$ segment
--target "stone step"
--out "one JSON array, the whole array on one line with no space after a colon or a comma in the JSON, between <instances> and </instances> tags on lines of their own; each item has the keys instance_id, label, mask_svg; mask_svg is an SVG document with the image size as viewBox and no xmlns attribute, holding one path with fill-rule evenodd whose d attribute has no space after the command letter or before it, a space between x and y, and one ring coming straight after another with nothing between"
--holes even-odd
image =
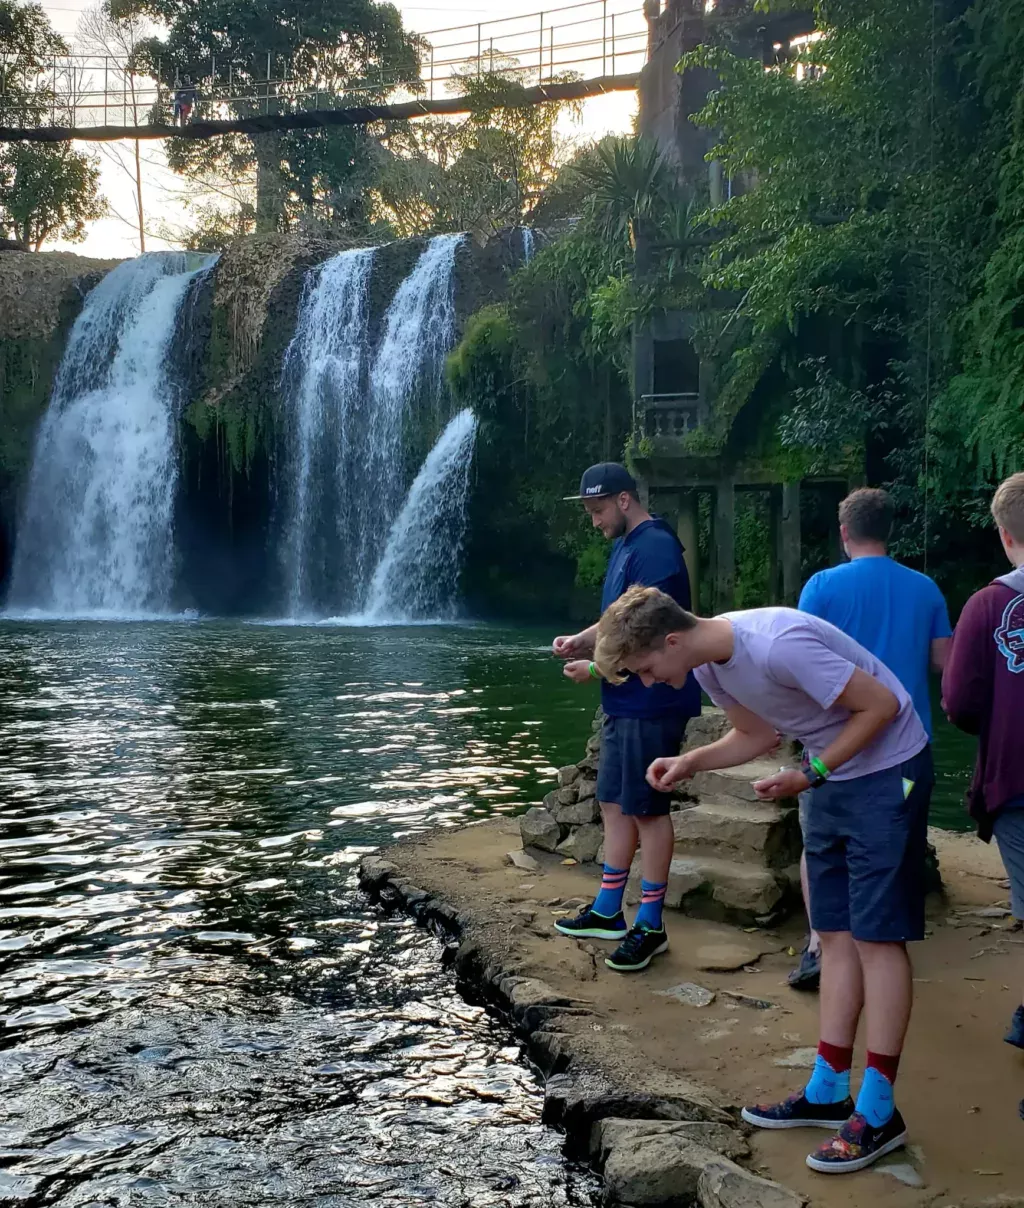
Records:
<instances>
[{"instance_id":1,"label":"stone step","mask_svg":"<svg viewBox=\"0 0 1024 1208\"><path fill-rule=\"evenodd\" d=\"M782 754L776 758L762 759L734 767L706 772L698 772L686 786L687 794L701 801L718 803L739 802L760 803L752 786L754 782L772 775L788 762ZM784 807L796 806L796 798L780 800L777 804Z\"/></svg>"},{"instance_id":2,"label":"stone step","mask_svg":"<svg viewBox=\"0 0 1024 1208\"><path fill-rule=\"evenodd\" d=\"M770 803L733 801L702 801L696 806L673 812L671 816L678 855L682 858L704 856L741 860L756 866L782 868L798 860L802 849L797 811Z\"/></svg>"},{"instance_id":3,"label":"stone step","mask_svg":"<svg viewBox=\"0 0 1024 1208\"><path fill-rule=\"evenodd\" d=\"M702 856L686 857L677 856L671 861L665 905L697 917L750 925L760 917L772 915L794 891L785 873L755 866L741 861ZM640 871L635 865L627 892L627 903L634 904L640 899Z\"/></svg>"}]
</instances>

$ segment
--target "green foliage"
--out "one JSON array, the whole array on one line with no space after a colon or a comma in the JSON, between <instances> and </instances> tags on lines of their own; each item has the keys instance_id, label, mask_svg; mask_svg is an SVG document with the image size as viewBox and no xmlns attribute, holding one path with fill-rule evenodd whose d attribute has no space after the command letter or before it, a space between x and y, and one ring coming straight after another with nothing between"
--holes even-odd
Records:
<instances>
[{"instance_id":1,"label":"green foliage","mask_svg":"<svg viewBox=\"0 0 1024 1208\"><path fill-rule=\"evenodd\" d=\"M204 93L223 90L230 78L233 98L226 106L239 116L306 108L306 93L318 93L321 106L338 107L355 95L361 104L381 100L396 83L419 89L418 42L403 29L400 14L393 5L365 0L290 0L239 5L231 0L114 0L115 16L140 11L166 26L166 36L144 45L141 57L170 92L187 77L199 87L198 113L212 115L212 103ZM363 127L226 137L202 144L195 140L173 141L167 150L171 167L219 186L246 178L254 188L259 230L272 230L291 221L305 208L316 208L318 217L332 224L365 218L362 200L379 144Z\"/></svg>"},{"instance_id":2,"label":"green foliage","mask_svg":"<svg viewBox=\"0 0 1024 1208\"><path fill-rule=\"evenodd\" d=\"M70 144L9 143L0 145L0 229L36 252L49 238L58 237L73 241L84 239L85 223L100 216L105 208L98 195L99 169L95 159L73 149ZM54 116L65 121L70 83L65 74L50 70L46 58L68 53L67 45L54 31L40 5L15 4L8 0L0 0L0 120L13 125L30 125Z\"/></svg>"},{"instance_id":3,"label":"green foliage","mask_svg":"<svg viewBox=\"0 0 1024 1208\"><path fill-rule=\"evenodd\" d=\"M714 44L685 55L679 68L711 68L722 82L696 120L717 132L717 144L710 153L733 183L732 197L703 216L714 237L700 270L705 287L736 292L742 299L726 335L708 328L700 351L715 364L715 426L721 440L729 429L768 455L760 415L778 426L777 448L799 454L812 471L853 459L863 447L869 479L891 484L919 536L904 551L921 553L927 499L934 537L938 510L968 507L979 475L990 479L1021 463L1024 356L1019 303L1024 257L1020 148L1024 31L1016 0L818 0L817 21L824 36L770 70Z\"/></svg>"},{"instance_id":4,"label":"green foliage","mask_svg":"<svg viewBox=\"0 0 1024 1208\"><path fill-rule=\"evenodd\" d=\"M563 151L555 126L560 116L578 111L578 103L551 101L532 105L522 84L509 75L509 66L500 64L493 71L457 73L450 87L470 99L470 115L462 120L428 118L412 123L395 123L382 138L389 154L380 161L378 176L372 186L377 201L376 213L401 235L464 230L482 238L529 220L546 187L554 180Z\"/></svg>"},{"instance_id":5,"label":"green foliage","mask_svg":"<svg viewBox=\"0 0 1024 1208\"><path fill-rule=\"evenodd\" d=\"M71 144L48 144L15 143L7 146L0 154L0 228L7 226L18 240L37 252L49 238L58 237L71 241L81 241L85 236L85 224L103 215L106 207L98 195L99 167L93 158L72 149Z\"/></svg>"}]
</instances>

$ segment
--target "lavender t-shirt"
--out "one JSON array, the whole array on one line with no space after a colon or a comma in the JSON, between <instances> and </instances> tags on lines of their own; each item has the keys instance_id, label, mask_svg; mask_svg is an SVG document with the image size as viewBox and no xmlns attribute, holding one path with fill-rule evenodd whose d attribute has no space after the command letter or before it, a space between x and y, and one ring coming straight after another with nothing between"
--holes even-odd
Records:
<instances>
[{"instance_id":1,"label":"lavender t-shirt","mask_svg":"<svg viewBox=\"0 0 1024 1208\"><path fill-rule=\"evenodd\" d=\"M884 684L900 701L900 712L872 743L833 772L833 780L849 780L898 765L920 752L929 740L906 689L889 669L854 640L826 621L793 609L774 607L721 614L732 624L735 645L732 657L725 663L711 663L695 668L694 674L701 687L719 708L739 704L773 725L780 733L800 740L811 757L820 756L841 731L851 714L835 703L858 667Z\"/></svg>"}]
</instances>

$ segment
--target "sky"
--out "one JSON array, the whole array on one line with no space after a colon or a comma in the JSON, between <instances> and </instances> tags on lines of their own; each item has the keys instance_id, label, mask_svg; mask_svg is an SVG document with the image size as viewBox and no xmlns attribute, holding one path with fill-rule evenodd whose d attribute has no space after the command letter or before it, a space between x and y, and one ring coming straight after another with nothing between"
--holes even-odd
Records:
<instances>
[{"instance_id":1,"label":"sky","mask_svg":"<svg viewBox=\"0 0 1024 1208\"><path fill-rule=\"evenodd\" d=\"M121 258L138 255L139 243L134 207L132 145L128 143L107 145L78 143L79 147L99 153L101 166L101 190L111 208L110 215L91 224L84 243L54 243L47 246L99 257ZM188 184L167 169L161 141L141 142L144 206L146 211L147 251L175 246L157 236L157 230L186 224L189 218L183 203ZM407 3L396 0L408 30L428 32L466 23L493 20L498 12L502 18L531 14L540 11L538 0L506 0L500 9L466 0L435 0L435 4L417 0ZM586 99L580 119L563 118L559 130L567 138L584 143L608 133L626 133L631 129L636 107L636 93L622 92ZM41 3L56 30L73 46L80 14L97 0L58 0L54 3ZM638 0L623 5L622 0L611 0L618 12L640 10Z\"/></svg>"}]
</instances>

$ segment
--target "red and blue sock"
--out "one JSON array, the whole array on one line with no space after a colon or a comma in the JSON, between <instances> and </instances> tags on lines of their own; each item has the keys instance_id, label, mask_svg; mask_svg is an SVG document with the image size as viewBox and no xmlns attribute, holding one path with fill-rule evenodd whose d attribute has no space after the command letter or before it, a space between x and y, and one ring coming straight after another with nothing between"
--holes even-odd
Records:
<instances>
[{"instance_id":1,"label":"red and blue sock","mask_svg":"<svg viewBox=\"0 0 1024 1208\"><path fill-rule=\"evenodd\" d=\"M624 894L629 873L629 869L617 869L605 864L603 868L601 887L593 905L592 910L603 917L613 918L621 912Z\"/></svg>"},{"instance_id":2,"label":"red and blue sock","mask_svg":"<svg viewBox=\"0 0 1024 1208\"><path fill-rule=\"evenodd\" d=\"M867 1054L867 1064L856 1104L855 1110L863 1115L872 1127L879 1128L886 1124L891 1118L895 1109L893 1087L897 1075L900 1057L869 1052Z\"/></svg>"},{"instance_id":3,"label":"red and blue sock","mask_svg":"<svg viewBox=\"0 0 1024 1208\"><path fill-rule=\"evenodd\" d=\"M813 1073L804 1091L805 1098L812 1104L826 1104L841 1103L850 1096L850 1074L852 1062L852 1047L836 1046L822 1040L819 1044Z\"/></svg>"},{"instance_id":4,"label":"red and blue sock","mask_svg":"<svg viewBox=\"0 0 1024 1208\"><path fill-rule=\"evenodd\" d=\"M642 879L641 885L642 897L641 904L636 917L634 925L643 927L649 930L661 930L663 925L662 918L663 905L668 883L652 883Z\"/></svg>"}]
</instances>

